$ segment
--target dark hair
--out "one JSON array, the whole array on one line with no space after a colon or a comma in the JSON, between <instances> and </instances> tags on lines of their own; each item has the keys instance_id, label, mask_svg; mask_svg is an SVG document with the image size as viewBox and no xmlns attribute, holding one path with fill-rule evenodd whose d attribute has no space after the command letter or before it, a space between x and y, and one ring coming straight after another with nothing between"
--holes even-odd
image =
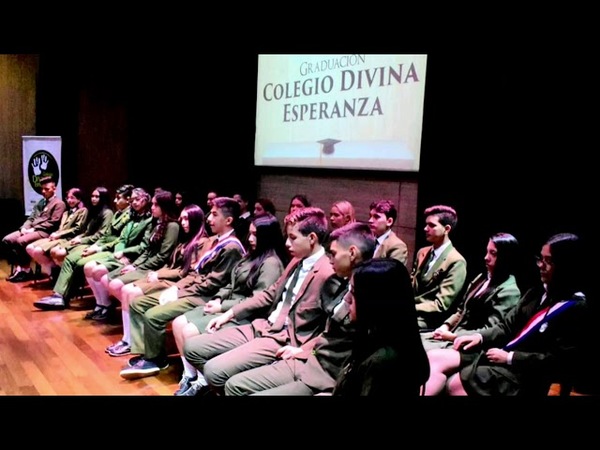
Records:
<instances>
[{"instance_id":1,"label":"dark hair","mask_svg":"<svg viewBox=\"0 0 600 450\"><path fill-rule=\"evenodd\" d=\"M491 276L490 286L497 286L507 280L509 276L515 273L519 259L519 244L517 240L512 234L500 232L493 235L488 239L495 244L497 252L495 267Z\"/></svg>"},{"instance_id":2,"label":"dark hair","mask_svg":"<svg viewBox=\"0 0 600 450\"><path fill-rule=\"evenodd\" d=\"M577 235L570 233L559 233L550 237L546 243L550 248L551 257L553 268L552 276L547 287L548 294L553 301L559 301L569 299L576 293L584 291L585 271L581 269L587 265L584 259L586 253L580 239Z\"/></svg>"},{"instance_id":3,"label":"dark hair","mask_svg":"<svg viewBox=\"0 0 600 450\"><path fill-rule=\"evenodd\" d=\"M187 206L190 202L189 201L189 196L187 192L183 190L179 190L175 191L174 199L176 202L177 195L180 195L182 200L180 210L183 210L183 207Z\"/></svg>"},{"instance_id":4,"label":"dark hair","mask_svg":"<svg viewBox=\"0 0 600 450\"><path fill-rule=\"evenodd\" d=\"M292 202L295 200L300 200L300 201L304 206L305 207L310 207L311 205L310 201L308 199L305 195L301 194L296 194L291 198L289 207L288 208L288 213L291 208Z\"/></svg>"},{"instance_id":5,"label":"dark hair","mask_svg":"<svg viewBox=\"0 0 600 450\"><path fill-rule=\"evenodd\" d=\"M48 183L52 183L56 184L56 182L52 176L45 176L39 179L40 186Z\"/></svg>"},{"instance_id":6,"label":"dark hair","mask_svg":"<svg viewBox=\"0 0 600 450\"><path fill-rule=\"evenodd\" d=\"M424 216L426 217L434 215L438 217L439 221L443 226L450 225L453 230L456 226L457 222L457 216L456 212L452 207L444 205L435 205L425 209Z\"/></svg>"},{"instance_id":7,"label":"dark hair","mask_svg":"<svg viewBox=\"0 0 600 450\"><path fill-rule=\"evenodd\" d=\"M240 213L240 205L235 199L227 197L216 197L212 202L215 207L220 210L225 217L231 217L234 219L233 224L238 220Z\"/></svg>"},{"instance_id":8,"label":"dark hair","mask_svg":"<svg viewBox=\"0 0 600 450\"><path fill-rule=\"evenodd\" d=\"M276 214L276 209L274 204L270 199L266 198L258 198L255 203L259 203L267 213L272 214L274 217Z\"/></svg>"},{"instance_id":9,"label":"dark hair","mask_svg":"<svg viewBox=\"0 0 600 450\"><path fill-rule=\"evenodd\" d=\"M97 206L94 207L94 205L90 205L90 208L96 208L100 211L104 209L105 207L109 207L111 201L108 189L106 187L100 186L95 187L92 192L97 191L99 195L99 200Z\"/></svg>"},{"instance_id":10,"label":"dark hair","mask_svg":"<svg viewBox=\"0 0 600 450\"><path fill-rule=\"evenodd\" d=\"M161 190L155 191L154 198L158 207L160 207L162 213L150 237L150 242L153 243L162 242L168 223L177 221L177 209L174 200L173 194L169 191L159 189Z\"/></svg>"},{"instance_id":11,"label":"dark hair","mask_svg":"<svg viewBox=\"0 0 600 450\"><path fill-rule=\"evenodd\" d=\"M182 213L186 212L188 216L189 228L189 233L185 234L183 227L181 229L184 234L180 237L180 241L185 243L185 247L183 257L183 261L181 271L183 276L187 275L191 266L193 260L202 240L207 237L205 226L205 214L201 207L196 204L188 204L182 209Z\"/></svg>"},{"instance_id":12,"label":"dark hair","mask_svg":"<svg viewBox=\"0 0 600 450\"><path fill-rule=\"evenodd\" d=\"M99 186L92 190L92 192L97 191L99 195L99 200L96 206L91 201L88 210L88 214L86 219L85 234L90 235L97 231L101 224L104 211L110 209L110 205L111 199L107 188Z\"/></svg>"},{"instance_id":13,"label":"dark hair","mask_svg":"<svg viewBox=\"0 0 600 450\"><path fill-rule=\"evenodd\" d=\"M395 224L397 217L397 210L394 204L391 200L387 200L383 199L378 201L372 202L370 205L370 210L374 209L377 212L383 214L388 218L392 218Z\"/></svg>"},{"instance_id":14,"label":"dark hair","mask_svg":"<svg viewBox=\"0 0 600 450\"><path fill-rule=\"evenodd\" d=\"M328 221L323 210L315 207L306 207L287 215L284 220L285 226L290 225L288 224L298 225L298 229L305 237L312 232L316 233L319 243L323 244L326 242L328 235Z\"/></svg>"},{"instance_id":15,"label":"dark hair","mask_svg":"<svg viewBox=\"0 0 600 450\"><path fill-rule=\"evenodd\" d=\"M83 192L80 188L76 187L73 187L67 191L67 197L68 195L72 195L78 200L79 200L78 204L76 206L77 210L85 206L83 200Z\"/></svg>"},{"instance_id":16,"label":"dark hair","mask_svg":"<svg viewBox=\"0 0 600 450\"><path fill-rule=\"evenodd\" d=\"M382 346L393 347L403 360L402 364L405 368L406 379L397 382L409 382L417 390L429 378L429 363L420 336L417 319L414 296L409 274L404 264L392 258L373 258L357 265L353 272L353 293L356 311L356 323L357 333L351 359L360 362Z\"/></svg>"},{"instance_id":17,"label":"dark hair","mask_svg":"<svg viewBox=\"0 0 600 450\"><path fill-rule=\"evenodd\" d=\"M332 231L329 236L329 244L334 241L338 241L341 246L348 249L351 245L355 245L361 253L361 257L363 261L372 258L376 247L376 239L368 223L358 221L349 223Z\"/></svg>"},{"instance_id":18,"label":"dark hair","mask_svg":"<svg viewBox=\"0 0 600 450\"><path fill-rule=\"evenodd\" d=\"M133 185L129 184L125 184L116 189L116 195L120 195L126 198L130 198L132 194L134 187Z\"/></svg>"},{"instance_id":19,"label":"dark hair","mask_svg":"<svg viewBox=\"0 0 600 450\"><path fill-rule=\"evenodd\" d=\"M256 228L256 249L250 251L244 258L252 261L246 285L251 292L260 273L259 270L265 259L271 256L277 256L285 267L289 261L289 256L285 247L285 243L280 225L276 217L269 215L257 217L252 222Z\"/></svg>"}]
</instances>

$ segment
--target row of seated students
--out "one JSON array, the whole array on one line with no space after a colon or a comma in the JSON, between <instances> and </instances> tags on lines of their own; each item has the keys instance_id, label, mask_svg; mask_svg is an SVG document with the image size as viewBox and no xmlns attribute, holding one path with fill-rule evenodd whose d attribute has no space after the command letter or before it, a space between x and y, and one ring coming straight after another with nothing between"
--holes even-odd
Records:
<instances>
[{"instance_id":1,"label":"row of seated students","mask_svg":"<svg viewBox=\"0 0 600 450\"><path fill-rule=\"evenodd\" d=\"M271 213L256 217L249 223L247 244L236 237L235 225L242 212L240 198L213 197L206 200L211 209L207 219L198 205L185 206L177 219L172 193L160 190L151 197L144 189L122 186L115 197L116 214L95 233L88 230L69 242L53 294L35 303L40 309L63 309L74 273L83 271L98 304L85 318L105 318L111 307L110 295L121 302L124 338L105 350L112 356L134 355L120 373L126 380L157 374L168 365L165 347L166 327L173 320L173 331L184 369L177 395L229 394L233 395L264 394L417 395L422 392L479 395L500 394L509 395L546 393L550 383L575 354L581 337L578 324L586 302L576 273L561 268L581 247L578 237L569 233L553 236L543 248L538 266L544 287L542 295L533 290L522 297L512 274L517 239L504 232L490 237L485 258L487 271L465 287L466 262L448 238L457 221L455 210L442 204L425 210L425 237L432 245L418 251L411 275L406 267L406 245L400 240L386 249L397 214L392 202L384 200L371 204L368 224L349 220L347 224L334 229L321 208L300 206L285 217L286 253L279 223ZM96 189L91 197L98 196L106 190ZM205 223L213 234L208 238Z\"/></svg>"}]
</instances>

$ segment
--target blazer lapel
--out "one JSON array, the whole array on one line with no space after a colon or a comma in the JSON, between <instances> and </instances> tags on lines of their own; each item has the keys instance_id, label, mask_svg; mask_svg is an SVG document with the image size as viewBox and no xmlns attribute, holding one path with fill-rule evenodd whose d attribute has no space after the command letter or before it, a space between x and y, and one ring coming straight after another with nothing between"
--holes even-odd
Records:
<instances>
[{"instance_id":1,"label":"blazer lapel","mask_svg":"<svg viewBox=\"0 0 600 450\"><path fill-rule=\"evenodd\" d=\"M307 274L299 290L296 295L295 300L291 308L292 310L299 303L298 301L303 295L310 284L315 277L319 270L323 260L327 260L326 256L323 256L316 261L313 267ZM326 263L329 264L329 261Z\"/></svg>"},{"instance_id":2,"label":"blazer lapel","mask_svg":"<svg viewBox=\"0 0 600 450\"><path fill-rule=\"evenodd\" d=\"M436 271L437 271L447 258L452 249L452 244L450 244L442 253L437 259L427 274L427 278L431 278Z\"/></svg>"}]
</instances>

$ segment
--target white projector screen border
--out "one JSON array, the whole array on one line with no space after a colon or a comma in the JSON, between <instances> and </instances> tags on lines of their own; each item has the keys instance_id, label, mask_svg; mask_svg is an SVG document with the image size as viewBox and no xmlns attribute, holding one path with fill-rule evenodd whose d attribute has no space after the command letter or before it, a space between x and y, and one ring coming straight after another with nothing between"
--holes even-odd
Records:
<instances>
[{"instance_id":1,"label":"white projector screen border","mask_svg":"<svg viewBox=\"0 0 600 450\"><path fill-rule=\"evenodd\" d=\"M254 160L256 166L291 167L418 172L420 161L427 55L261 55L258 61L255 149Z\"/></svg>"}]
</instances>

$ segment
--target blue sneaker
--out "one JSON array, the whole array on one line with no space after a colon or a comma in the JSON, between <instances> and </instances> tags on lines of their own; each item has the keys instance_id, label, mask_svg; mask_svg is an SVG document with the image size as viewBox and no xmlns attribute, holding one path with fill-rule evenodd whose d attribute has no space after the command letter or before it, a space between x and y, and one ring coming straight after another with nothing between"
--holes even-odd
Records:
<instances>
[{"instance_id":1,"label":"blue sneaker","mask_svg":"<svg viewBox=\"0 0 600 450\"><path fill-rule=\"evenodd\" d=\"M175 391L174 395L176 396L180 396L184 394L191 386L192 382L196 381L198 376L194 377L190 377L184 374L179 382L179 389Z\"/></svg>"},{"instance_id":2,"label":"blue sneaker","mask_svg":"<svg viewBox=\"0 0 600 450\"><path fill-rule=\"evenodd\" d=\"M160 371L166 369L169 365L167 361L163 364L158 364L152 361L141 358L141 359L132 366L127 365L126 367L121 370L120 375L122 377L129 380L134 379L157 375Z\"/></svg>"}]
</instances>

